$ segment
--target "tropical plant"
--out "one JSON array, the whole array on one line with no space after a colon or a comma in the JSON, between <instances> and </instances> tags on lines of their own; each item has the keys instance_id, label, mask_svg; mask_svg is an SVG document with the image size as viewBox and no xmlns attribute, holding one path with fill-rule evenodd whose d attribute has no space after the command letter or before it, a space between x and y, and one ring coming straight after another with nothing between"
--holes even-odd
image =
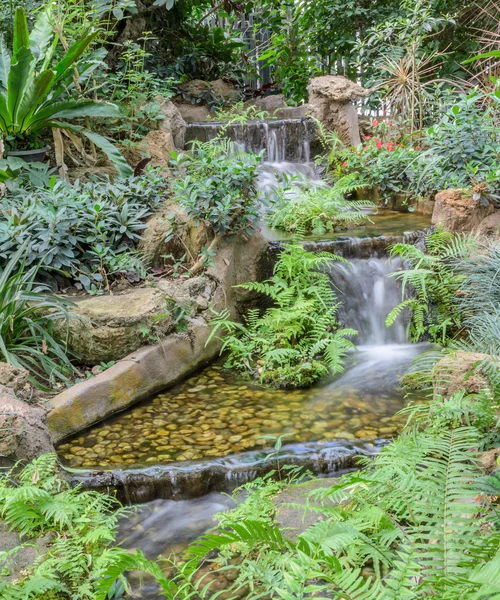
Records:
<instances>
[{"instance_id":1,"label":"tropical plant","mask_svg":"<svg viewBox=\"0 0 500 600\"><path fill-rule=\"evenodd\" d=\"M120 555L125 555L126 551L111 547L115 538L118 519L124 512L113 497L101 493L73 488L59 475L56 454L46 454L24 467L19 473L14 469L0 476L0 517L8 527L18 532L21 537L20 545L8 551L0 551L0 595L3 600L37 599L95 600L102 576ZM44 536L51 544L39 544L40 553L32 564L15 578L9 578L19 553ZM128 586L123 576L117 581L111 582L108 598L118 600L124 597Z\"/></svg>"},{"instance_id":2,"label":"tropical plant","mask_svg":"<svg viewBox=\"0 0 500 600\"><path fill-rule=\"evenodd\" d=\"M391 257L400 257L408 267L398 271L391 275L401 282L402 292L402 302L391 310L385 323L389 327L393 325L400 313L407 309L410 313L410 338L414 343L426 338L444 345L459 331L462 324L461 314L457 309L455 300L464 278L455 268L456 260L469 254L476 246L477 242L475 237L458 236L440 231L425 236L425 251L411 244L397 243L390 248Z\"/></svg>"},{"instance_id":3,"label":"tropical plant","mask_svg":"<svg viewBox=\"0 0 500 600\"><path fill-rule=\"evenodd\" d=\"M368 201L346 200L345 195L361 187L357 173L353 173L337 180L333 186L311 185L307 190L293 185L281 187L278 191L278 198L268 212L266 220L271 227L281 229L293 233L301 232L314 235L321 235L361 224L369 219L367 209L374 209L374 204Z\"/></svg>"},{"instance_id":4,"label":"tropical plant","mask_svg":"<svg viewBox=\"0 0 500 600\"><path fill-rule=\"evenodd\" d=\"M38 263L26 268L26 258L27 244L18 249L0 271L0 354L1 360L16 367L28 369L30 381L38 387L45 387L57 380L65 380L74 371L65 351L65 344L54 332L53 322L69 318L67 310L69 303L61 298L50 295L48 286L36 283L39 267Z\"/></svg>"},{"instance_id":5,"label":"tropical plant","mask_svg":"<svg viewBox=\"0 0 500 600\"><path fill-rule=\"evenodd\" d=\"M22 245L26 248L25 265L37 264L43 275L63 274L76 281L90 291L108 290L111 274L120 274L130 277L144 276L140 258L133 250L145 225L145 220L161 200L165 185L164 179L153 170L140 177L133 177L121 180L69 184L59 181L47 189L39 188L14 192L7 198L0 199L0 263L9 261Z\"/></svg>"},{"instance_id":6,"label":"tropical plant","mask_svg":"<svg viewBox=\"0 0 500 600\"><path fill-rule=\"evenodd\" d=\"M231 321L227 310L220 313L212 320L213 329L209 340L224 331L222 352L227 351L226 367L240 370L263 382L279 387L307 387L326 374L343 372L343 358L355 347L348 338L356 334L354 330L340 328L336 315L338 303L328 276L323 271L333 260L344 260L333 254L307 252L300 243L291 243L284 248L274 268L273 277L262 283L256 282L243 284L238 287L265 295L274 304L260 315L257 309L247 312L245 324Z\"/></svg>"},{"instance_id":7,"label":"tropical plant","mask_svg":"<svg viewBox=\"0 0 500 600\"><path fill-rule=\"evenodd\" d=\"M96 37L98 32L90 32L71 46L60 60L51 68L57 45L57 38L53 41L54 36L50 13L45 10L40 13L30 34L24 8L15 11L12 56L1 42L0 47L0 131L10 148L15 148L20 144L40 144L40 137L50 129L61 129L86 136L90 141L103 150L121 175L128 176L133 173L122 156L109 140L98 134L68 120L101 117L120 118L120 111L116 105L82 98L68 97L68 93L74 90L78 80L77 63L83 75L92 65L81 65L78 61Z\"/></svg>"}]
</instances>

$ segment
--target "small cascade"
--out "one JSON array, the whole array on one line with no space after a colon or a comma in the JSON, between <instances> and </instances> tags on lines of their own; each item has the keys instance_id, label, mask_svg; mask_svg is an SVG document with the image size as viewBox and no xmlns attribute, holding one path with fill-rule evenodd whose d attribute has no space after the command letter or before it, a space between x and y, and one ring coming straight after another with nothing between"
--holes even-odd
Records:
<instances>
[{"instance_id":1,"label":"small cascade","mask_svg":"<svg viewBox=\"0 0 500 600\"><path fill-rule=\"evenodd\" d=\"M285 120L251 121L246 123L233 123L228 125L223 122L212 122L194 123L187 126L186 135L186 146L190 141L197 140L204 142L216 138L224 128L224 136L241 145L246 151L259 152L264 148L266 161L272 163L294 162L301 163L309 163L311 159L311 144L315 138L313 122L306 119L287 119Z\"/></svg>"},{"instance_id":2,"label":"small cascade","mask_svg":"<svg viewBox=\"0 0 500 600\"><path fill-rule=\"evenodd\" d=\"M338 297L342 305L339 311L339 319L347 326L357 330L358 334L355 344L365 346L382 346L390 344L403 344L407 343L406 329L402 315L390 329L385 326L385 320L391 309L401 301L401 290L394 277L391 276L399 265L398 262L379 258L370 258L366 259L355 259L345 263L336 262L331 265L330 276L337 292Z\"/></svg>"}]
</instances>

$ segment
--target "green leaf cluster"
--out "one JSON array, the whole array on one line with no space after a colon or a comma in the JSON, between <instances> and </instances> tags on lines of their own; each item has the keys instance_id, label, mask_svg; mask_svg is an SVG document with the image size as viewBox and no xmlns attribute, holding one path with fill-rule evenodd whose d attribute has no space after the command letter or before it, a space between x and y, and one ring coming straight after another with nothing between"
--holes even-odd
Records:
<instances>
[{"instance_id":1,"label":"green leaf cluster","mask_svg":"<svg viewBox=\"0 0 500 600\"><path fill-rule=\"evenodd\" d=\"M338 302L328 276L324 271L332 261L344 259L326 252L320 253L307 252L300 243L292 243L285 246L274 268L273 276L268 281L243 284L237 287L264 295L273 304L261 314L255 309L249 311L244 324L232 321L227 311L220 312L212 321L213 329L211 338L224 332L222 352L228 351L226 366L244 371L260 381L279 387L307 387L326 374L342 372L344 358L354 347L349 338L357 333L353 330L341 328L336 318Z\"/></svg>"}]
</instances>

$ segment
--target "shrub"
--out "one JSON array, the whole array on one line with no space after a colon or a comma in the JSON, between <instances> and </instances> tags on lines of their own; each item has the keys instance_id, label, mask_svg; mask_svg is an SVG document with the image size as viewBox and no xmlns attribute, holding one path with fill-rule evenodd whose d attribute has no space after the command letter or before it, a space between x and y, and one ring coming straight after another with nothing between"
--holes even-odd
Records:
<instances>
[{"instance_id":1,"label":"shrub","mask_svg":"<svg viewBox=\"0 0 500 600\"><path fill-rule=\"evenodd\" d=\"M279 196L266 219L271 227L282 229L288 232L321 235L348 228L351 225L359 225L369 218L367 214L363 209L373 207L372 203L368 201L354 201L346 200L344 195L359 187L358 174L352 174L339 179L332 187L320 186L313 186L308 189L302 190L297 187L285 187L278 190Z\"/></svg>"},{"instance_id":2,"label":"shrub","mask_svg":"<svg viewBox=\"0 0 500 600\"><path fill-rule=\"evenodd\" d=\"M65 353L65 344L53 334L53 321L68 318L67 303L63 299L49 295L47 286L34 283L38 273L38 264L25 269L25 245L15 252L0 273L0 359L14 366L27 369L32 383L38 387L43 387L39 381L50 384L56 379L65 380L74 369Z\"/></svg>"},{"instance_id":3,"label":"shrub","mask_svg":"<svg viewBox=\"0 0 500 600\"><path fill-rule=\"evenodd\" d=\"M498 157L500 153L500 143L497 126L498 118L498 104L500 100L500 89L488 95L474 92L468 95L462 95L457 103L450 108L436 125L427 130L425 140L426 150L420 155L415 167L416 176L413 186L418 193L427 194L449 188L469 187L476 184L486 184L492 193L500 189L500 171L498 167Z\"/></svg>"},{"instance_id":4,"label":"shrub","mask_svg":"<svg viewBox=\"0 0 500 600\"><path fill-rule=\"evenodd\" d=\"M99 291L108 287L110 275L118 273L141 272L142 267L139 258L131 252L145 227L145 220L160 202L165 180L151 172L147 176L120 180L89 183L76 183L72 186L60 181L50 189L21 190L0 200L0 258L6 263L21 246L27 246L26 265L39 264L42 272L48 274L56 270L77 281L89 291Z\"/></svg>"},{"instance_id":5,"label":"shrub","mask_svg":"<svg viewBox=\"0 0 500 600\"><path fill-rule=\"evenodd\" d=\"M102 575L119 555L125 555L125 551L109 547L114 541L118 518L123 511L117 510L117 502L110 496L96 492L72 488L58 473L57 460L55 454L47 454L34 461L23 469L18 476L12 471L0 477L0 516L7 526L17 531L27 541L12 550L0 552L0 573L4 576L10 574L11 568L23 546L30 546L31 539L50 534L50 545L21 575L18 580L1 580L0 585L0 595L3 600L18 600L22 598L88 600L95 599ZM115 595L110 592L108 598L122 599L123 587L119 581L111 581L110 586Z\"/></svg>"},{"instance_id":6,"label":"shrub","mask_svg":"<svg viewBox=\"0 0 500 600\"><path fill-rule=\"evenodd\" d=\"M244 371L260 381L284 388L307 387L329 372L335 373L343 371L343 359L354 346L347 338L358 333L350 329L341 329L336 319L337 301L328 277L322 270L332 261L344 259L329 253L313 253L305 251L302 245L294 243L286 246L275 266L273 277L267 281L243 284L238 287L264 294L273 302L273 307L269 308L260 316L257 310L251 310L247 315L245 325L230 320L228 311L223 311L212 322L214 327L210 339L220 331L224 332L222 352L229 351L225 366Z\"/></svg>"},{"instance_id":7,"label":"shrub","mask_svg":"<svg viewBox=\"0 0 500 600\"><path fill-rule=\"evenodd\" d=\"M258 216L256 183L257 177L257 168L264 153L256 154L243 152L237 149L234 144L227 140L217 139L206 143L194 142L191 154L174 154L173 164L178 170L178 178L174 188L175 196L188 215L198 224L202 221L210 225L217 236L230 237L245 231L249 234Z\"/></svg>"},{"instance_id":8,"label":"shrub","mask_svg":"<svg viewBox=\"0 0 500 600\"><path fill-rule=\"evenodd\" d=\"M419 145L412 145L407 138L401 138L392 123L374 120L372 124L373 136L367 136L361 146L356 149L352 149L341 154L343 161L338 167L341 174L356 172L359 177L359 181L379 189L383 197L389 194L408 191L414 175L414 163L421 149Z\"/></svg>"}]
</instances>

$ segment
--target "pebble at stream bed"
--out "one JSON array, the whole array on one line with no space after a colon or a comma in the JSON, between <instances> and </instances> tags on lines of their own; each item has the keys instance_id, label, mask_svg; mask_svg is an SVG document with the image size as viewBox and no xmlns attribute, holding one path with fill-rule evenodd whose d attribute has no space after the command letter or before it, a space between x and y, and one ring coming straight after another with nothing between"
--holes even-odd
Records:
<instances>
[{"instance_id":1,"label":"pebble at stream bed","mask_svg":"<svg viewBox=\"0 0 500 600\"><path fill-rule=\"evenodd\" d=\"M113 468L124 466L141 466L220 457L258 448L272 448L274 440L261 436L278 436L286 434L284 443L324 440L344 440L390 438L398 432L404 422L404 417L393 416L404 404L402 391L396 388L384 393L363 393L336 385L330 381L306 390L278 390L265 388L227 371L216 363L193 377L161 394L95 426L60 445L58 451L63 462L70 467Z\"/></svg>"}]
</instances>

